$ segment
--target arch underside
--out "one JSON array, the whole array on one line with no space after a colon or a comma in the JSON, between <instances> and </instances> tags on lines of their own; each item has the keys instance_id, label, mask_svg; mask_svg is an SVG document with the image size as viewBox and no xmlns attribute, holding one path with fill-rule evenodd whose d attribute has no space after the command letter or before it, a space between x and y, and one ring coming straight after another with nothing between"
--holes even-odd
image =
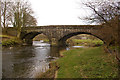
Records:
<instances>
[{"instance_id":1,"label":"arch underside","mask_svg":"<svg viewBox=\"0 0 120 80\"><path fill-rule=\"evenodd\" d=\"M28 45L32 45L33 41L33 38L38 35L43 33L45 35L43 32L30 32L25 34L24 35L24 36L20 38L25 42L23 43L26 43ZM48 36L47 35L47 37L48 37Z\"/></svg>"},{"instance_id":2,"label":"arch underside","mask_svg":"<svg viewBox=\"0 0 120 80\"><path fill-rule=\"evenodd\" d=\"M65 43L67 39L73 36L75 36L81 34L86 34L94 36L99 39L103 41L105 44L105 41L101 38L96 35L92 34L93 33L83 32L74 32L76 33L71 33L64 36L58 40L60 43L60 44L64 43L62 44L67 44Z\"/></svg>"},{"instance_id":3,"label":"arch underside","mask_svg":"<svg viewBox=\"0 0 120 80\"><path fill-rule=\"evenodd\" d=\"M26 34L22 37L22 41L24 39L32 39L36 36L42 33L43 32L30 32Z\"/></svg>"}]
</instances>

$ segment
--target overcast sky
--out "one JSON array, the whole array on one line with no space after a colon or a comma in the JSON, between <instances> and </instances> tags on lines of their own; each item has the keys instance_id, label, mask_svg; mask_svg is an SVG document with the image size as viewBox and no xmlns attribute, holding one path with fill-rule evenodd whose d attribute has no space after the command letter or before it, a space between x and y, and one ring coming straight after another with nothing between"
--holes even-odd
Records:
<instances>
[{"instance_id":1,"label":"overcast sky","mask_svg":"<svg viewBox=\"0 0 120 80\"><path fill-rule=\"evenodd\" d=\"M34 14L37 19L38 23L38 26L49 25L83 25L86 23L82 21L77 17L81 17L88 16L89 13L90 15L90 11L87 9L82 7L84 6L79 3L84 2L81 0L28 0L31 4L32 8L35 13L36 14Z\"/></svg>"}]
</instances>

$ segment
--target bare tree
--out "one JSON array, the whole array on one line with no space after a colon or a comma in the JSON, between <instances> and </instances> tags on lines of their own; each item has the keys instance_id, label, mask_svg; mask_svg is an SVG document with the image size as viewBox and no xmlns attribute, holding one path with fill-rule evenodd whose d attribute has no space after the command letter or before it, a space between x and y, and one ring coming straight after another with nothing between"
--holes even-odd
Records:
<instances>
[{"instance_id":1,"label":"bare tree","mask_svg":"<svg viewBox=\"0 0 120 80\"><path fill-rule=\"evenodd\" d=\"M1 3L1 19L2 25L4 28L8 26L9 22L8 19L10 16L9 17L10 5L11 5L9 1L3 0Z\"/></svg>"},{"instance_id":2,"label":"bare tree","mask_svg":"<svg viewBox=\"0 0 120 80\"><path fill-rule=\"evenodd\" d=\"M15 1L11 1L10 3L12 4L9 10L10 10L8 13L8 15L11 17L7 17L7 19L13 26L14 27L18 28L17 29L18 34L17 37L20 37L20 34L22 29L20 28L25 27L31 25L36 25L37 23L37 21L35 17L33 16L32 16L34 12L32 10L30 3L26 1L22 0L19 0Z\"/></svg>"},{"instance_id":3,"label":"bare tree","mask_svg":"<svg viewBox=\"0 0 120 80\"><path fill-rule=\"evenodd\" d=\"M37 25L37 21L36 18L33 18L35 17L27 13L26 12L23 16L23 27L36 26Z\"/></svg>"},{"instance_id":4,"label":"bare tree","mask_svg":"<svg viewBox=\"0 0 120 80\"><path fill-rule=\"evenodd\" d=\"M30 26L37 25L37 21L35 17L33 15L34 11L33 13L31 6L28 2L25 2L23 6L23 10L22 8L23 14L22 12L23 16L22 20L23 24L22 26L25 27Z\"/></svg>"},{"instance_id":5,"label":"bare tree","mask_svg":"<svg viewBox=\"0 0 120 80\"><path fill-rule=\"evenodd\" d=\"M11 0L7 1L9 0L3 0L1 3L1 20L3 28L5 28L4 30L6 33L6 28L4 27L8 27L9 24L12 25L17 28L17 33L18 33L17 37L19 38L21 34L21 30L23 30L22 27L33 26L33 25L37 25L37 21L35 17L33 15L34 11L33 13L30 3L24 0L15 0L9 1Z\"/></svg>"},{"instance_id":6,"label":"bare tree","mask_svg":"<svg viewBox=\"0 0 120 80\"><path fill-rule=\"evenodd\" d=\"M18 12L18 7L19 9L19 13L21 14L20 17L21 15L22 27L25 26L25 25L27 21L32 21L28 19L29 17L30 16L34 18L36 17L32 16L33 12L29 3L24 1L20 1L18 2L14 2L14 5L12 7L12 13L11 13L13 17L14 18L11 18L12 25L13 24L15 24L15 20L16 12ZM19 4L18 5L18 3L19 3Z\"/></svg>"},{"instance_id":7,"label":"bare tree","mask_svg":"<svg viewBox=\"0 0 120 80\"><path fill-rule=\"evenodd\" d=\"M119 30L118 30L120 26L118 25L119 23L118 19L120 18L120 2L118 1L114 1L108 0L106 1L99 1L93 2L83 3L84 5L93 11L93 14L91 16L87 17L84 18L84 19L89 21L91 23L95 23L93 22L103 25L103 29L100 31L102 35L102 36L107 35L112 35L109 37L104 36L108 39L107 42L107 46L109 47L110 45L114 45L116 47L114 51L117 52L118 55L118 51L117 46L119 46L119 39L118 41L119 35ZM116 56L117 58L119 57L117 56ZM119 61L120 59L120 58L118 59Z\"/></svg>"},{"instance_id":8,"label":"bare tree","mask_svg":"<svg viewBox=\"0 0 120 80\"><path fill-rule=\"evenodd\" d=\"M102 24L100 23L108 23L108 21L112 19L116 16L120 14L119 7L119 2L112 2L109 0L107 1L101 1L93 2L83 3L83 4L94 12L91 16L84 18L87 19L92 23L95 22Z\"/></svg>"},{"instance_id":9,"label":"bare tree","mask_svg":"<svg viewBox=\"0 0 120 80\"><path fill-rule=\"evenodd\" d=\"M85 18L87 20L92 23L95 22L96 23L103 24L107 29L103 29L106 30L107 30L109 28L111 32L113 38L110 39L116 41L117 41L118 37L117 33L118 33L117 29L118 31L118 24L117 26L118 23L114 21L117 19L118 19L120 13L120 9L119 2L112 2L109 0L108 1L104 1L103 3L103 1L93 2L84 3L85 6L90 8L94 13L90 16Z\"/></svg>"}]
</instances>

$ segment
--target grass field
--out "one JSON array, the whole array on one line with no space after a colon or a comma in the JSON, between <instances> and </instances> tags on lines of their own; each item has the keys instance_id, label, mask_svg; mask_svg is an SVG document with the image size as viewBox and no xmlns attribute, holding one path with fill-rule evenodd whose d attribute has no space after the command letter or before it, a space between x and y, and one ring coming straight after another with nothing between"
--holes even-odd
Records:
<instances>
[{"instance_id":1,"label":"grass field","mask_svg":"<svg viewBox=\"0 0 120 80\"><path fill-rule=\"evenodd\" d=\"M58 70L57 78L113 78L117 77L118 71L117 61L113 55L106 53L104 53L104 49L103 51L102 47L95 47L91 48L82 48L70 50L63 53L63 56L65 56L61 58L56 61L58 64L60 68Z\"/></svg>"},{"instance_id":2,"label":"grass field","mask_svg":"<svg viewBox=\"0 0 120 80\"><path fill-rule=\"evenodd\" d=\"M68 44L72 45L70 44L74 45L83 46L99 46L103 44L103 41L98 39L93 39L95 40L89 39L73 39L70 41L68 41Z\"/></svg>"}]
</instances>

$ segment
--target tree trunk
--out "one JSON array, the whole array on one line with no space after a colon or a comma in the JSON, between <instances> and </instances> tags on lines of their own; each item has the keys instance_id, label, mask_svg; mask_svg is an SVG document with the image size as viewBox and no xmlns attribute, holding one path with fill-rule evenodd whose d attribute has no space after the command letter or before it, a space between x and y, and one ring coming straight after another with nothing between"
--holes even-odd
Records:
<instances>
[{"instance_id":1,"label":"tree trunk","mask_svg":"<svg viewBox=\"0 0 120 80\"><path fill-rule=\"evenodd\" d=\"M6 1L5 3L4 13L3 16L4 20L3 25L5 29L6 26Z\"/></svg>"},{"instance_id":2,"label":"tree trunk","mask_svg":"<svg viewBox=\"0 0 120 80\"><path fill-rule=\"evenodd\" d=\"M2 27L1 24L1 0L0 3L0 29Z\"/></svg>"},{"instance_id":3,"label":"tree trunk","mask_svg":"<svg viewBox=\"0 0 120 80\"><path fill-rule=\"evenodd\" d=\"M1 0L0 2L0 36L2 34L2 30L1 21ZM0 40L1 42L1 38Z\"/></svg>"},{"instance_id":4,"label":"tree trunk","mask_svg":"<svg viewBox=\"0 0 120 80\"><path fill-rule=\"evenodd\" d=\"M120 60L120 15L118 17L118 47L119 45L118 49L119 47L118 52L118 56ZM119 71L118 69L119 72L118 75L120 79L120 61L118 63L119 69L118 67Z\"/></svg>"}]
</instances>

